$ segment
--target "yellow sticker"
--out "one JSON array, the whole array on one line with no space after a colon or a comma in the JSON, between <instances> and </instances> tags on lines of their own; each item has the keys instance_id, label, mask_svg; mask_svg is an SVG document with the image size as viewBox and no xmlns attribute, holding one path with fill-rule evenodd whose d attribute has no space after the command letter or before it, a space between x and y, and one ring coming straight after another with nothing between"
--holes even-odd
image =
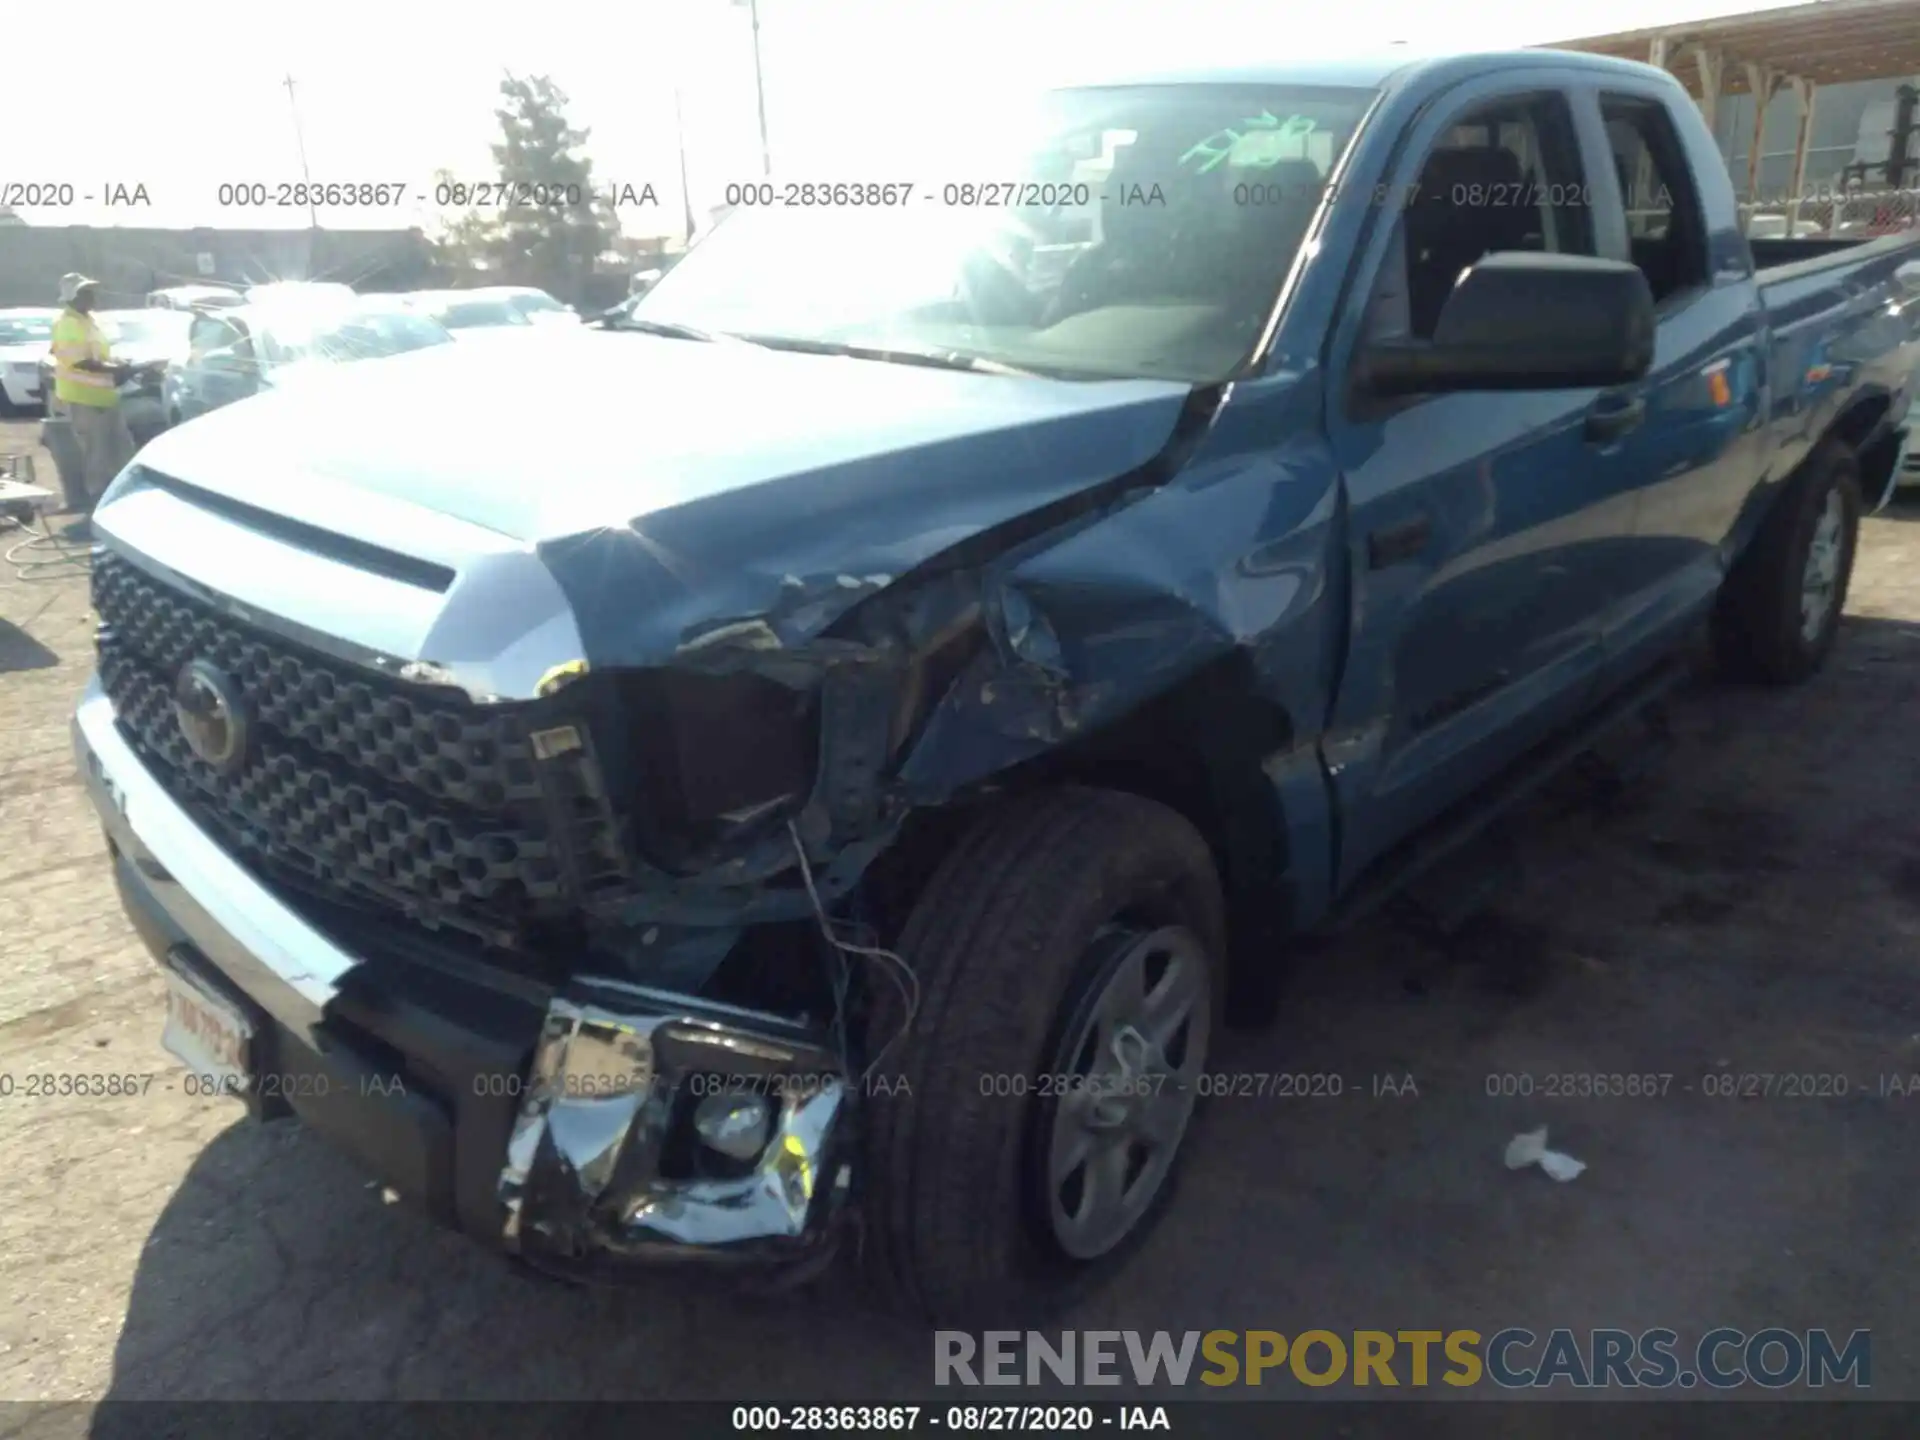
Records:
<instances>
[{"instance_id":1,"label":"yellow sticker","mask_svg":"<svg viewBox=\"0 0 1920 1440\"><path fill-rule=\"evenodd\" d=\"M586 659L576 659L551 667L540 678L535 688L537 696L543 698L586 675L589 668Z\"/></svg>"}]
</instances>

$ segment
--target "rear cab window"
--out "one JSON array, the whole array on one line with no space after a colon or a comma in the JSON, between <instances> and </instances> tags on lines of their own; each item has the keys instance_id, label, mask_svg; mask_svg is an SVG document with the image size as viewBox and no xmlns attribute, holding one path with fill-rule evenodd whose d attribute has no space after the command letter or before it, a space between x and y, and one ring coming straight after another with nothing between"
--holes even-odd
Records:
<instances>
[{"instance_id":1,"label":"rear cab window","mask_svg":"<svg viewBox=\"0 0 1920 1440\"><path fill-rule=\"evenodd\" d=\"M1654 99L1604 92L1600 97L1601 115L1624 206L1631 259L1646 275L1657 306L1665 306L1706 286L1709 278L1704 217L1681 140L1665 105Z\"/></svg>"}]
</instances>

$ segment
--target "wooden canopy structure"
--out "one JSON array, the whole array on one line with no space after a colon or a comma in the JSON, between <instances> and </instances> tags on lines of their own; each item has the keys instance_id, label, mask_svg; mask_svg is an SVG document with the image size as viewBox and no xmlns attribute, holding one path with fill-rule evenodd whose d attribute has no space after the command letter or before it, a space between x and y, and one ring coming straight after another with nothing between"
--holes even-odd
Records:
<instances>
[{"instance_id":1,"label":"wooden canopy structure","mask_svg":"<svg viewBox=\"0 0 1920 1440\"><path fill-rule=\"evenodd\" d=\"M1714 124L1720 95L1754 94L1754 133L1748 149L1748 198L1757 201L1762 129L1770 100L1782 90L1792 90L1799 103L1799 123L1791 186L1785 198L1790 225L1797 218L1802 199L1815 96L1819 86L1920 75L1920 0L1816 0L1810 3L1606 35L1552 42L1548 48L1580 51L1648 62L1674 72L1696 99L1709 125Z\"/></svg>"}]
</instances>

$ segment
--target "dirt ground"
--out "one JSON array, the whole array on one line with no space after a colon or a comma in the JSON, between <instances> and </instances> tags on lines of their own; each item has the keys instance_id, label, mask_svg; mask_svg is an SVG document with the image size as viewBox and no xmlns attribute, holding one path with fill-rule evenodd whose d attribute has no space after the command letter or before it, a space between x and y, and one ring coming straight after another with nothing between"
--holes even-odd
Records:
<instances>
[{"instance_id":1,"label":"dirt ground","mask_svg":"<svg viewBox=\"0 0 1920 1440\"><path fill-rule=\"evenodd\" d=\"M1875 1397L1920 1397L1920 1293L1914 1286L1920 1098L1881 1098L1880 1077L1920 1074L1920 744L1920 511L1869 523L1841 644L1821 679L1787 694L1698 685L1673 705L1671 753L1614 804L1573 803L1564 785L1517 822L1524 872L1489 915L1443 946L1384 921L1304 959L1279 1026L1228 1042L1221 1071L1338 1074L1341 1098L1217 1100L1174 1214L1119 1282L1059 1324L1104 1329L1670 1327L1689 1339L1714 1326L1872 1329ZM869 1317L829 1294L756 1302L672 1277L640 1292L579 1292L536 1281L383 1201L351 1167L293 1125L248 1126L234 1102L186 1097L158 1040L162 986L115 903L97 827L71 771L67 715L89 667L90 621L80 572L24 579L0 566L0 1069L17 1083L0 1107L8 1211L0 1242L0 1398L903 1398L924 1395L933 1378L930 1338ZM1570 1185L1502 1167L1509 1137L1539 1124L1590 1168ZM24 1078L39 1072L155 1076L144 1096L28 1098ZM1844 1076L1845 1098L1719 1098L1720 1076ZM1544 1099L1547 1075L1670 1075L1654 1098ZM1488 1076L1533 1076L1532 1099L1490 1097ZM31 439L31 426L0 426L0 453ZM1375 1098L1377 1075L1418 1091Z\"/></svg>"}]
</instances>

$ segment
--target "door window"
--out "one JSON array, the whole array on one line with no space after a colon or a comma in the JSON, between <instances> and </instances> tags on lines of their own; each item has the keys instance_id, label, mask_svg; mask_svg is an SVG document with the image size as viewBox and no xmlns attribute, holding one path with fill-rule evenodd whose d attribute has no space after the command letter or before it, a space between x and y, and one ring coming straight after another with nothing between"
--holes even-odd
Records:
<instances>
[{"instance_id":1,"label":"door window","mask_svg":"<svg viewBox=\"0 0 1920 1440\"><path fill-rule=\"evenodd\" d=\"M218 368L230 359L233 347L238 338L238 333L229 323L206 316L195 317L189 332L189 363Z\"/></svg>"},{"instance_id":2,"label":"door window","mask_svg":"<svg viewBox=\"0 0 1920 1440\"><path fill-rule=\"evenodd\" d=\"M1681 143L1665 107L1659 102L1608 94L1601 101L1602 116L1626 212L1632 260L1645 273L1657 304L1707 282L1707 268L1702 217Z\"/></svg>"},{"instance_id":3,"label":"door window","mask_svg":"<svg viewBox=\"0 0 1920 1440\"><path fill-rule=\"evenodd\" d=\"M1593 255L1594 246L1590 207L1571 111L1562 95L1543 94L1511 97L1474 108L1449 130L1428 156L1400 221L1371 298L1367 330L1371 339L1431 338L1442 307L1463 272L1489 253L1516 251Z\"/></svg>"}]
</instances>

